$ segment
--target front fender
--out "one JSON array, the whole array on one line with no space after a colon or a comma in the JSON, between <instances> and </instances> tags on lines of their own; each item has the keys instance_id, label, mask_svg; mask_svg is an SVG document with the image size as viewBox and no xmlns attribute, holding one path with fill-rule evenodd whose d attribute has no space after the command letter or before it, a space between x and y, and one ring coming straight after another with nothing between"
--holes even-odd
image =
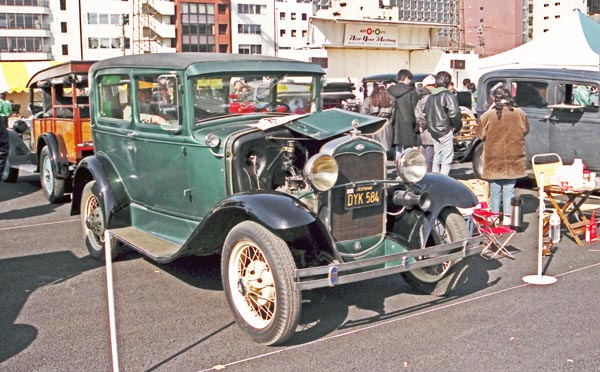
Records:
<instances>
[{"instance_id":1,"label":"front fender","mask_svg":"<svg viewBox=\"0 0 600 372\"><path fill-rule=\"evenodd\" d=\"M390 221L391 225L389 229L400 235L409 241L413 248L419 248L423 242L428 239L435 222L443 209L448 207L471 208L477 205L478 200L469 188L456 180L450 177L441 174L429 173L415 186L422 192L427 192L431 197L431 205L427 212L414 208L406 211Z\"/></svg>"},{"instance_id":2,"label":"front fender","mask_svg":"<svg viewBox=\"0 0 600 372\"><path fill-rule=\"evenodd\" d=\"M124 210L124 206L129 205L129 199L120 181L120 179L107 159L97 155L84 158L78 165L73 176L73 187L71 207L71 215L80 214L81 196L84 185L93 180L97 182L93 190L98 197L104 213L105 219L105 225L108 228L114 227L116 223L114 217L117 212ZM129 225L130 215L125 212L119 214L119 220L125 219L117 224L121 225Z\"/></svg>"},{"instance_id":3,"label":"front fender","mask_svg":"<svg viewBox=\"0 0 600 372\"><path fill-rule=\"evenodd\" d=\"M185 245L189 247L194 247L199 251L195 253L204 254L220 248L230 230L239 223L246 220L252 220L264 226L287 243L291 249L304 250L312 250L315 255L326 252L335 257L334 240L319 218L300 201L289 195L271 191L260 191L233 195L223 200L214 207L188 240Z\"/></svg>"},{"instance_id":4,"label":"front fender","mask_svg":"<svg viewBox=\"0 0 600 372\"><path fill-rule=\"evenodd\" d=\"M38 164L39 169L39 156L43 147L46 146L48 149L53 173L56 178L66 179L70 176L69 169L70 164L67 155L66 146L62 137L53 133L43 133L38 138L37 144Z\"/></svg>"}]
</instances>

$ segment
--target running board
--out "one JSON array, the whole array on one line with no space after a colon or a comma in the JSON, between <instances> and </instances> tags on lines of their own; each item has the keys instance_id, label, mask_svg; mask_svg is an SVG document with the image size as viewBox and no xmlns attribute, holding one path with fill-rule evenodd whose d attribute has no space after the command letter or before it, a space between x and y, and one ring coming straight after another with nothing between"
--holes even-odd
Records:
<instances>
[{"instance_id":1,"label":"running board","mask_svg":"<svg viewBox=\"0 0 600 372\"><path fill-rule=\"evenodd\" d=\"M133 227L126 227L111 229L110 231L116 239L145 255L160 263L166 263L172 261L174 257L181 247L169 241L162 239Z\"/></svg>"}]
</instances>

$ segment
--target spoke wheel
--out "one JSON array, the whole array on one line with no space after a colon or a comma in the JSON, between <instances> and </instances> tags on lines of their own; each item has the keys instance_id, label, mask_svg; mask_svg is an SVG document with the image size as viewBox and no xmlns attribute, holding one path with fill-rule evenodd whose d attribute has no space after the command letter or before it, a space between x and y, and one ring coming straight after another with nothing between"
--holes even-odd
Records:
<instances>
[{"instance_id":1,"label":"spoke wheel","mask_svg":"<svg viewBox=\"0 0 600 372\"><path fill-rule=\"evenodd\" d=\"M56 203L60 202L64 199L65 181L64 179L57 179L54 175L52 169L52 161L49 155L49 151L47 146L45 146L40 153L40 161L39 165L40 171L40 182L43 190L48 200L52 203Z\"/></svg>"},{"instance_id":2,"label":"spoke wheel","mask_svg":"<svg viewBox=\"0 0 600 372\"><path fill-rule=\"evenodd\" d=\"M96 181L91 181L86 184L83 190L82 195L80 211L82 220L82 227L88 251L92 257L101 261L105 261L104 216L99 200L92 190ZM114 259L119 253L120 244L113 238L111 249L111 257Z\"/></svg>"},{"instance_id":3,"label":"spoke wheel","mask_svg":"<svg viewBox=\"0 0 600 372\"><path fill-rule=\"evenodd\" d=\"M300 291L293 289L293 271L295 265L286 243L257 223L246 221L234 227L228 235L224 245L221 267L225 292L237 323L246 332L257 342L268 345L279 344L288 339L296 328L300 314Z\"/></svg>"},{"instance_id":4,"label":"spoke wheel","mask_svg":"<svg viewBox=\"0 0 600 372\"><path fill-rule=\"evenodd\" d=\"M465 266L462 261L448 261L442 263L409 271L402 274L405 280L418 291L439 296L444 295L455 288L458 278L464 270ZM468 238L469 234L466 222L456 208L444 208L436 220L426 246L430 246L448 243ZM428 257L422 257L419 259L425 259Z\"/></svg>"}]
</instances>

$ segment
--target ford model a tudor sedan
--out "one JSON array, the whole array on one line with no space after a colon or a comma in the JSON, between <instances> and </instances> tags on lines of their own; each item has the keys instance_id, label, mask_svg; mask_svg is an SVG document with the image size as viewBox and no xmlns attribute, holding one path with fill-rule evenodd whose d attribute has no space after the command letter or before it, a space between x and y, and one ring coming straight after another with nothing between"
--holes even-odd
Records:
<instances>
[{"instance_id":1,"label":"ford model a tudor sedan","mask_svg":"<svg viewBox=\"0 0 600 372\"><path fill-rule=\"evenodd\" d=\"M371 137L384 124L380 119L338 109L320 110L324 71L316 64L267 57L218 54L185 53L127 56L96 62L89 71L92 93L92 126L95 154L84 159L76 169L73 186L72 213L80 213L87 246L92 257L104 258L104 230L109 229L112 257L125 245L160 263L168 263L182 256L220 254L223 286L236 321L257 343L279 344L292 335L300 319L301 291L401 273L409 283L422 292L440 295L452 289L467 266L463 258L483 251L457 207L473 207L477 200L468 189L447 176L425 174L424 158L419 151L408 152L396 162L396 170L387 170L385 148Z\"/></svg>"}]
</instances>

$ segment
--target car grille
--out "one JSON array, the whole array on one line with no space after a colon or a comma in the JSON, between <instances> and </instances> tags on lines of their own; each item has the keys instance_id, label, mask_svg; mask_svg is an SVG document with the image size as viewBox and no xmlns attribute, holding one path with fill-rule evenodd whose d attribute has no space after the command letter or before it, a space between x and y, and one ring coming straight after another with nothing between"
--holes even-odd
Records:
<instances>
[{"instance_id":1,"label":"car grille","mask_svg":"<svg viewBox=\"0 0 600 372\"><path fill-rule=\"evenodd\" d=\"M331 192L331 228L334 238L338 241L352 240L381 234L384 230L385 199L384 197L380 205L349 210L345 210L345 187L336 187ZM367 180L378 180L385 179L385 153L371 152L362 155L345 152L335 157L338 163L339 169L338 185L350 182L355 182Z\"/></svg>"}]
</instances>

